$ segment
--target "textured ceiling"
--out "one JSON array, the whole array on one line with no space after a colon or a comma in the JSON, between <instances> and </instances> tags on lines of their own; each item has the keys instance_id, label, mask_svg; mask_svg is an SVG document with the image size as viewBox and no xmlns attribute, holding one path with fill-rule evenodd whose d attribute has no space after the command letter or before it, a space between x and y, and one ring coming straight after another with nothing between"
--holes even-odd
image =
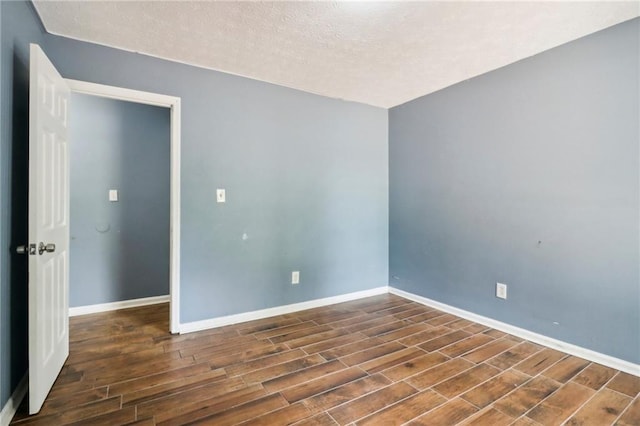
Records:
<instances>
[{"instance_id":1,"label":"textured ceiling","mask_svg":"<svg viewBox=\"0 0 640 426\"><path fill-rule=\"evenodd\" d=\"M47 32L244 76L318 94L389 108L640 15L640 1L621 2L207 2L185 1L78 2L34 1Z\"/></svg>"}]
</instances>

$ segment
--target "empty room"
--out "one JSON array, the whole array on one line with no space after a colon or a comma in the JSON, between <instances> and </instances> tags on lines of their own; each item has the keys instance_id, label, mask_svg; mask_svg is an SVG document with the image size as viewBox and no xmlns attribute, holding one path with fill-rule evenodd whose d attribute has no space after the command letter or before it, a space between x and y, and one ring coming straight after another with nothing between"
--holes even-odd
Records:
<instances>
[{"instance_id":1,"label":"empty room","mask_svg":"<svg viewBox=\"0 0 640 426\"><path fill-rule=\"evenodd\" d=\"M640 2L636 1L332 1L0 1L0 426L11 425L561 425L640 425Z\"/></svg>"}]
</instances>

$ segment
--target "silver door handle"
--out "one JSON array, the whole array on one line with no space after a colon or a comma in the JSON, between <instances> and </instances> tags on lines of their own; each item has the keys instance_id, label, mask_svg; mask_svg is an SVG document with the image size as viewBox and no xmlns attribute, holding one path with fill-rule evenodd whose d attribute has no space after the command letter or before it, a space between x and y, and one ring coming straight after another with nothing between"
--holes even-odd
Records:
<instances>
[{"instance_id":1,"label":"silver door handle","mask_svg":"<svg viewBox=\"0 0 640 426\"><path fill-rule=\"evenodd\" d=\"M36 245L34 244L28 244L26 245L21 245L17 247L16 248L16 253L19 254L24 254L35 255L36 253Z\"/></svg>"},{"instance_id":2,"label":"silver door handle","mask_svg":"<svg viewBox=\"0 0 640 426\"><path fill-rule=\"evenodd\" d=\"M45 252L51 253L55 252L55 248L56 248L55 244L51 243L45 245L43 242L40 242L38 249L39 254L41 255Z\"/></svg>"}]
</instances>

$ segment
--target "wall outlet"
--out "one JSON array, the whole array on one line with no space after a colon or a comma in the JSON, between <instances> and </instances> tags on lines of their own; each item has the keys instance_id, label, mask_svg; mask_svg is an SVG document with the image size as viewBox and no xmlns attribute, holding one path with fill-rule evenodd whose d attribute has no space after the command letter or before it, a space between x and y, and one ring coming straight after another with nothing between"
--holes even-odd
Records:
<instances>
[{"instance_id":1,"label":"wall outlet","mask_svg":"<svg viewBox=\"0 0 640 426\"><path fill-rule=\"evenodd\" d=\"M503 299L507 299L507 285L502 283L496 283L496 297L499 298Z\"/></svg>"},{"instance_id":2,"label":"wall outlet","mask_svg":"<svg viewBox=\"0 0 640 426\"><path fill-rule=\"evenodd\" d=\"M292 271L291 276L291 283L292 285L296 285L299 284L300 280L300 272L298 271Z\"/></svg>"},{"instance_id":3,"label":"wall outlet","mask_svg":"<svg viewBox=\"0 0 640 426\"><path fill-rule=\"evenodd\" d=\"M109 201L113 202L117 202L118 200L118 190L114 189L111 189L108 191Z\"/></svg>"},{"instance_id":4,"label":"wall outlet","mask_svg":"<svg viewBox=\"0 0 640 426\"><path fill-rule=\"evenodd\" d=\"M216 194L216 201L219 203L225 203L226 201L226 193L225 189L217 189Z\"/></svg>"}]
</instances>

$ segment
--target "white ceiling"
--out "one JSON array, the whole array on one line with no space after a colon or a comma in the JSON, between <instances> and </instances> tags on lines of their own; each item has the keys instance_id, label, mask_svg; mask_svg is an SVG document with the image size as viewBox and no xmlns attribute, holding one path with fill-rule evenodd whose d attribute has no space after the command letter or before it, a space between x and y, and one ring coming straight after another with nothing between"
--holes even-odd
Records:
<instances>
[{"instance_id":1,"label":"white ceiling","mask_svg":"<svg viewBox=\"0 0 640 426\"><path fill-rule=\"evenodd\" d=\"M621 2L335 2L260 2L132 1L128 2L98 1L33 1L47 32L248 77L322 95L388 108L495 69L640 15L640 1Z\"/></svg>"}]
</instances>

